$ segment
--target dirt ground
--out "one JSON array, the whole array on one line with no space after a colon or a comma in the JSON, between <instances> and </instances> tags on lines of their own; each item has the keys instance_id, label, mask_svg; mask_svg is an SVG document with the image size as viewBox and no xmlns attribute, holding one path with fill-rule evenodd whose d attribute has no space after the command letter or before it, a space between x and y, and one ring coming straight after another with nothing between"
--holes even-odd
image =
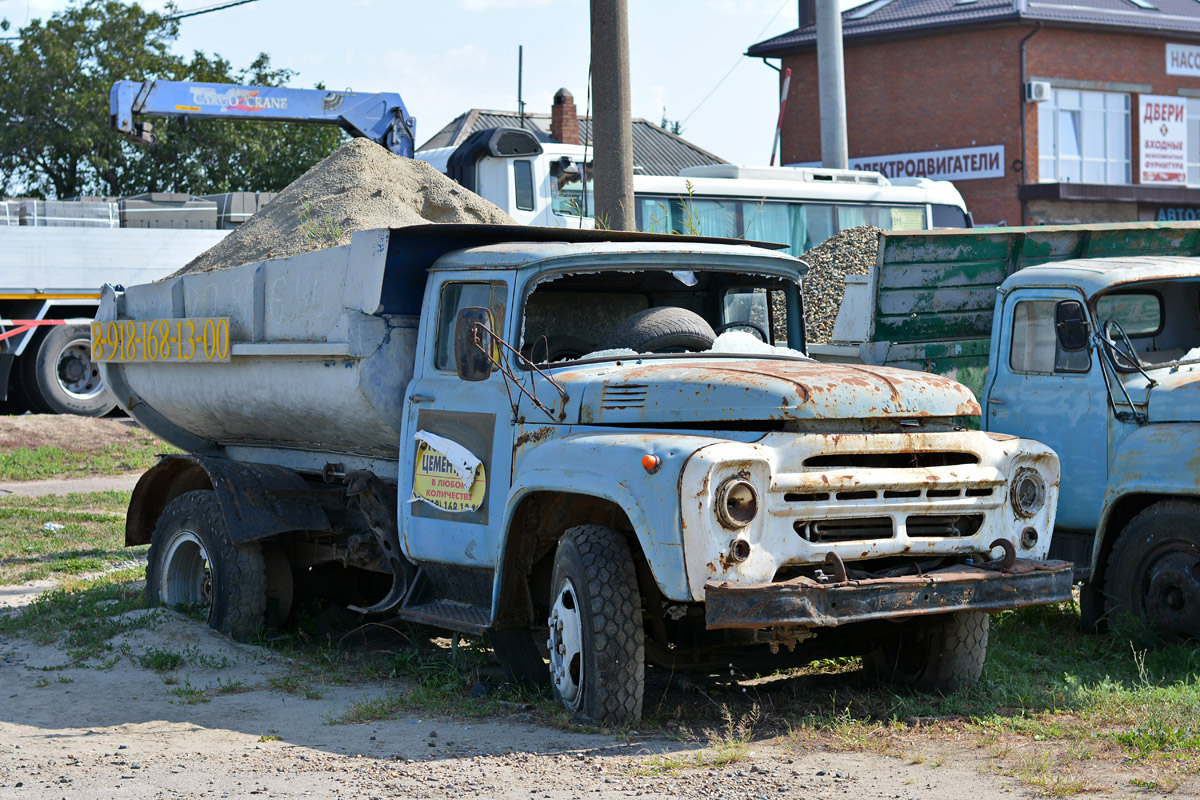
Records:
<instances>
[{"instance_id":1,"label":"dirt ground","mask_svg":"<svg viewBox=\"0 0 1200 800\"><path fill-rule=\"evenodd\" d=\"M191 659L211 666L159 674L124 657L109 669L57 669L69 660L63 651L17 639L0 639L0 798L49 798L356 797L620 798L641 796L671 798L971 798L977 800L1024 795L1011 780L989 773L986 757L971 748L935 765L861 752L824 752L785 738L751 743L743 759L722 767L656 768L656 756L692 763L701 745L627 732L617 736L558 729L535 724L519 706L500 716L464 720L412 715L361 724L328 724L358 700L402 691L404 685L393 682L346 687L313 686L320 700L280 692L267 681L291 673L286 659L263 648L232 642L195 621L173 613L155 628L117 637L113 647L136 654L151 648L189 651ZM47 583L5 589L4 605L19 608ZM190 704L171 690L181 686L209 689L208 702Z\"/></svg>"},{"instance_id":2,"label":"dirt ground","mask_svg":"<svg viewBox=\"0 0 1200 800\"><path fill-rule=\"evenodd\" d=\"M57 447L82 454L96 452L111 444L138 442L155 438L127 417L109 418L93 418L69 415L30 414L18 416L0 415L0 448L8 450L19 448Z\"/></svg>"}]
</instances>

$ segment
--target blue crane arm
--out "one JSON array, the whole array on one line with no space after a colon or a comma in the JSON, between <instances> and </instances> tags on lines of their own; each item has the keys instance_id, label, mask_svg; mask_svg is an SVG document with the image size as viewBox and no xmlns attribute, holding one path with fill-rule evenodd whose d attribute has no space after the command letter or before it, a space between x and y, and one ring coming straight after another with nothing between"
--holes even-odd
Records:
<instances>
[{"instance_id":1,"label":"blue crane arm","mask_svg":"<svg viewBox=\"0 0 1200 800\"><path fill-rule=\"evenodd\" d=\"M113 128L135 141L146 143L153 141L150 124L134 120L141 116L284 121L338 125L353 136L367 138L402 156L413 158L415 147L415 118L409 115L401 97L394 93L333 92L317 89L299 89L160 80L147 82L117 81L110 90L110 111Z\"/></svg>"}]
</instances>

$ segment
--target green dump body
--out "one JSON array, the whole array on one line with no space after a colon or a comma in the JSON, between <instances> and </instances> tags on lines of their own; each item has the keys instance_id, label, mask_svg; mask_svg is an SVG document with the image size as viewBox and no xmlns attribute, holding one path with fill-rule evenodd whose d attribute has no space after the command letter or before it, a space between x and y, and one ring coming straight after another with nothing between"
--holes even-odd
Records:
<instances>
[{"instance_id":1,"label":"green dump body","mask_svg":"<svg viewBox=\"0 0 1200 800\"><path fill-rule=\"evenodd\" d=\"M810 355L821 361L881 365L919 370L948 376L968 386L979 397L984 383L999 285L1011 274L1028 266L1074 259L1163 255L1200 256L1200 222L1184 223L1122 223L1061 226L960 229L913 232L886 232L881 236L876 266L866 275L847 275L846 291L830 343L809 345Z\"/></svg>"}]
</instances>

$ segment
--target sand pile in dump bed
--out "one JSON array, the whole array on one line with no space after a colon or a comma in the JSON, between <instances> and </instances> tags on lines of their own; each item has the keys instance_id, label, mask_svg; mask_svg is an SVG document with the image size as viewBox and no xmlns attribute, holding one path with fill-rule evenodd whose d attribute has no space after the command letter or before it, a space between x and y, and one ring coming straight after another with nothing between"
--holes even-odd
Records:
<instances>
[{"instance_id":1,"label":"sand pile in dump bed","mask_svg":"<svg viewBox=\"0 0 1200 800\"><path fill-rule=\"evenodd\" d=\"M876 263L881 227L863 226L844 230L799 257L811 266L802 281L805 310L806 337L808 343L827 344L832 337L835 321L844 296L846 274L867 274Z\"/></svg>"},{"instance_id":2,"label":"sand pile in dump bed","mask_svg":"<svg viewBox=\"0 0 1200 800\"><path fill-rule=\"evenodd\" d=\"M498 207L449 179L425 162L399 157L381 146L364 139L352 139L280 192L269 204L238 227L235 231L171 276L223 269L271 258L279 258L348 243L353 231L434 223L516 224L514 220Z\"/></svg>"}]
</instances>

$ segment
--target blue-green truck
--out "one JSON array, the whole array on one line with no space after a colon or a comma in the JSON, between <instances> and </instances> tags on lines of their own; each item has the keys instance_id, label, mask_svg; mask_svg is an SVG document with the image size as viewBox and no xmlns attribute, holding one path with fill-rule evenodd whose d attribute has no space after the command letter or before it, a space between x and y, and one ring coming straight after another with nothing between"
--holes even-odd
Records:
<instances>
[{"instance_id":1,"label":"blue-green truck","mask_svg":"<svg viewBox=\"0 0 1200 800\"><path fill-rule=\"evenodd\" d=\"M984 431L1034 438L1051 446L1061 458L1062 478L1052 553L1076 563L1085 625L1092 626L1120 610L1142 615L1168 636L1200 637L1200 225L1151 223L884 234L875 267L866 276L850 276L831 343L809 347L820 360L904 367L951 376L974 389L980 401Z\"/></svg>"}]
</instances>

